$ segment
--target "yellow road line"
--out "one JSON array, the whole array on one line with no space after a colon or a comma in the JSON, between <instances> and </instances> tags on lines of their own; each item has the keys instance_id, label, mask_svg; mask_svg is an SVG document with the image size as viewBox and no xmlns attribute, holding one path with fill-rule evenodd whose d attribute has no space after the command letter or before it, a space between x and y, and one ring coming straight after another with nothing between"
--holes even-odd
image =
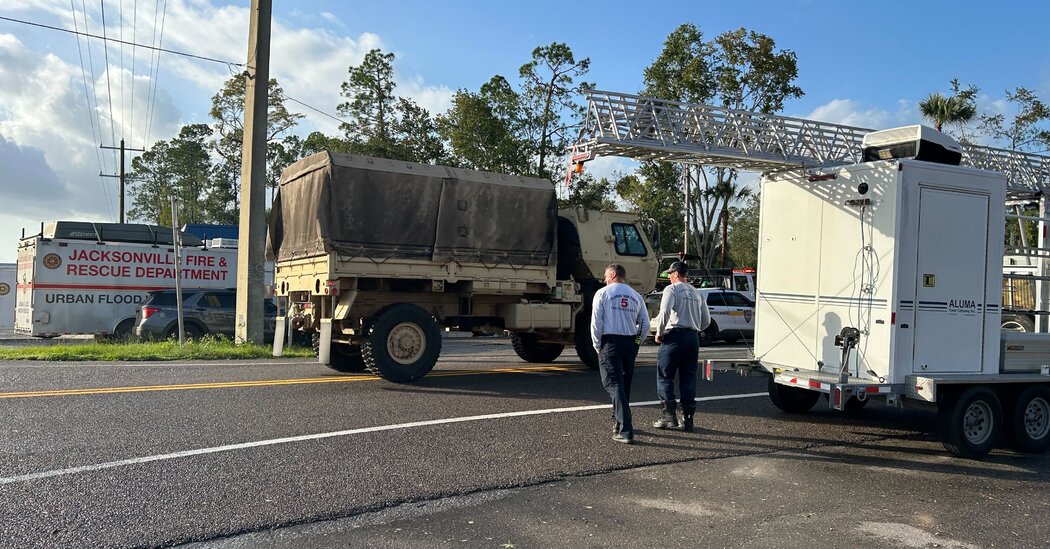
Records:
<instances>
[{"instance_id":1,"label":"yellow road line","mask_svg":"<svg viewBox=\"0 0 1050 549\"><path fill-rule=\"evenodd\" d=\"M13 392L0 393L0 399L89 395L148 392L256 387L324 383L341 383L367 381L378 381L382 379L371 375L350 375L344 376L228 382L143 386L112 387ZM432 372L426 377L445 377L474 375L585 371L586 367L544 366L534 367L500 368L485 370L448 370Z\"/></svg>"}]
</instances>

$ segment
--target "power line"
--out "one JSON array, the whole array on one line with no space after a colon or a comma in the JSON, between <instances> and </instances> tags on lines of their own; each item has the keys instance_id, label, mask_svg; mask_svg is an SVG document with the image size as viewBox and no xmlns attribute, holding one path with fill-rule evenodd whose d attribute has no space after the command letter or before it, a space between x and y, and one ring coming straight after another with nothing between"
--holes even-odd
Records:
<instances>
[{"instance_id":1,"label":"power line","mask_svg":"<svg viewBox=\"0 0 1050 549\"><path fill-rule=\"evenodd\" d=\"M156 56L156 61L155 72L151 80L153 85L152 97L150 100L150 105L148 113L146 137L143 147L147 145L149 141L152 129L153 117L155 113L155 107L159 76L160 63L161 59L161 52L165 51L161 46L163 41L166 19L167 0L164 0L164 6L161 17L160 36L156 43L158 46L152 49ZM156 33L156 10L155 15L154 33Z\"/></svg>"},{"instance_id":2,"label":"power line","mask_svg":"<svg viewBox=\"0 0 1050 549\"><path fill-rule=\"evenodd\" d=\"M123 7L123 0L120 0L118 10L118 16L120 43L119 55L120 63L120 92L121 104L120 108L122 129L121 133L123 141L126 126L125 121L127 99L124 84L125 79L124 62L124 47L123 32L124 28Z\"/></svg>"},{"instance_id":3,"label":"power line","mask_svg":"<svg viewBox=\"0 0 1050 549\"><path fill-rule=\"evenodd\" d=\"M143 149L148 145L148 129L151 113L153 106L153 91L154 79L153 75L155 62L159 62L156 51L151 51L148 74L150 79L147 88L147 102L145 114L146 121L144 122L143 134L147 140L143 142ZM160 10L160 0L155 0L153 32L151 38L151 45L155 45L157 36L157 27Z\"/></svg>"},{"instance_id":4,"label":"power line","mask_svg":"<svg viewBox=\"0 0 1050 549\"><path fill-rule=\"evenodd\" d=\"M109 120L111 128L111 142L115 143L115 123L113 115L113 111L112 90L110 74L110 67L108 59L108 41L106 38L106 29L104 5L104 0L100 0L103 29L103 41L105 56L106 68L105 68L107 83L107 87L109 114ZM116 159L113 163L116 164Z\"/></svg>"},{"instance_id":5,"label":"power line","mask_svg":"<svg viewBox=\"0 0 1050 549\"><path fill-rule=\"evenodd\" d=\"M342 123L347 121L346 120L321 110L305 103L292 97L285 95L285 98L291 101L299 104L327 117Z\"/></svg>"},{"instance_id":6,"label":"power line","mask_svg":"<svg viewBox=\"0 0 1050 549\"><path fill-rule=\"evenodd\" d=\"M131 44L122 40L114 39L109 39L105 35L101 36L80 32L72 31L68 29L33 22L2 16L0 16L0 20L8 21L72 34L76 34L115 43ZM137 44L137 47L158 51L201 60L235 66L245 66L247 63L239 63L187 53L175 50L166 49L159 47L148 46L141 44Z\"/></svg>"},{"instance_id":7,"label":"power line","mask_svg":"<svg viewBox=\"0 0 1050 549\"><path fill-rule=\"evenodd\" d=\"M137 0L135 0L133 4L132 55L131 87L132 93L131 99L130 128L129 140L133 143L134 131L135 97L135 78L136 48L135 43L137 39Z\"/></svg>"},{"instance_id":8,"label":"power line","mask_svg":"<svg viewBox=\"0 0 1050 549\"><path fill-rule=\"evenodd\" d=\"M77 37L78 53L82 74L82 81L84 85L85 96L85 100L87 104L89 120L89 126L91 127L93 140L101 141L100 131L96 131L95 121L97 112L93 113L95 110L92 106L92 95L88 92L87 78L79 35ZM95 154L99 169L99 181L101 185L107 207L107 213L112 215L112 208L109 197L108 189L101 175L103 171L102 155L99 149L95 149ZM77 22L74 1L70 0L71 8L71 12L75 28L77 28Z\"/></svg>"}]
</instances>

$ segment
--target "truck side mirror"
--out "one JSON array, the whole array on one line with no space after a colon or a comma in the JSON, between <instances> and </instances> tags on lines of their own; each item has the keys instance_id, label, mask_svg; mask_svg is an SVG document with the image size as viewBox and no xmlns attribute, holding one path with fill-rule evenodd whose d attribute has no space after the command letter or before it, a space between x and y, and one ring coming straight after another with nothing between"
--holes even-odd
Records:
<instances>
[{"instance_id":1,"label":"truck side mirror","mask_svg":"<svg viewBox=\"0 0 1050 549\"><path fill-rule=\"evenodd\" d=\"M653 250L654 255L660 255L656 252L660 249L660 227L658 221L649 219L647 223L649 226L649 237Z\"/></svg>"}]
</instances>

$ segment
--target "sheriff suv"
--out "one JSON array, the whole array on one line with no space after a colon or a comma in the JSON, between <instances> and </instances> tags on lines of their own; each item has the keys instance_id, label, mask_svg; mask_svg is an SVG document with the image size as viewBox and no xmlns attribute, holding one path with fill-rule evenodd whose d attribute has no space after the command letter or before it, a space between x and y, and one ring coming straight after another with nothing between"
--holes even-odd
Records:
<instances>
[{"instance_id":1,"label":"sheriff suv","mask_svg":"<svg viewBox=\"0 0 1050 549\"><path fill-rule=\"evenodd\" d=\"M753 338L755 321L755 304L742 293L718 288L701 288L696 290L705 301L711 315L711 323L705 331L700 334L700 345L708 345L719 340L734 343L744 338ZM653 292L646 296L646 304L651 317L650 334L655 336L656 326L655 318L659 312L661 292Z\"/></svg>"},{"instance_id":2,"label":"sheriff suv","mask_svg":"<svg viewBox=\"0 0 1050 549\"><path fill-rule=\"evenodd\" d=\"M233 338L235 327L236 290L183 290L183 320L186 339L198 339L209 334L217 334ZM142 306L137 309L135 323L135 336L145 339L165 339L178 337L176 292L173 290L151 291ZM264 303L264 339L273 340L277 307L267 299Z\"/></svg>"}]
</instances>

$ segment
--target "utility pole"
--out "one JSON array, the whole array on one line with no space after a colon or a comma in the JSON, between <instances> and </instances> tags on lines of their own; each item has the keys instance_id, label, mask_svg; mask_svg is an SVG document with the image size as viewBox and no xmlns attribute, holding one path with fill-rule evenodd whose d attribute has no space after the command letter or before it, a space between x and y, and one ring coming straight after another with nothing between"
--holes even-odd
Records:
<instances>
[{"instance_id":1,"label":"utility pole","mask_svg":"<svg viewBox=\"0 0 1050 549\"><path fill-rule=\"evenodd\" d=\"M119 147L105 146L100 145L100 149L113 150L120 150L119 163L119 173L114 175L100 173L101 177L119 178L119 223L125 223L125 206L126 184L125 161L125 151L142 152L146 151L143 149L130 149L126 148L124 139L122 137Z\"/></svg>"},{"instance_id":2,"label":"utility pole","mask_svg":"<svg viewBox=\"0 0 1050 549\"><path fill-rule=\"evenodd\" d=\"M267 130L270 32L272 0L252 0L247 57L245 103L243 131L236 312L235 339L237 343L263 343L264 258L265 226L264 216L266 180L266 144Z\"/></svg>"},{"instance_id":3,"label":"utility pole","mask_svg":"<svg viewBox=\"0 0 1050 549\"><path fill-rule=\"evenodd\" d=\"M179 200L173 196L170 199L172 217L173 249L175 268L175 283L177 310L178 341L181 346L185 343L185 332L183 306L183 296L181 286L181 270L182 244L180 231L178 227Z\"/></svg>"},{"instance_id":4,"label":"utility pole","mask_svg":"<svg viewBox=\"0 0 1050 549\"><path fill-rule=\"evenodd\" d=\"M691 205L690 192L691 180L690 169L687 164L682 164L683 172L683 177L685 184L685 196L684 200L685 208L684 224L683 245L683 249L681 253L681 257L684 262L688 253L689 233L690 235Z\"/></svg>"}]
</instances>

